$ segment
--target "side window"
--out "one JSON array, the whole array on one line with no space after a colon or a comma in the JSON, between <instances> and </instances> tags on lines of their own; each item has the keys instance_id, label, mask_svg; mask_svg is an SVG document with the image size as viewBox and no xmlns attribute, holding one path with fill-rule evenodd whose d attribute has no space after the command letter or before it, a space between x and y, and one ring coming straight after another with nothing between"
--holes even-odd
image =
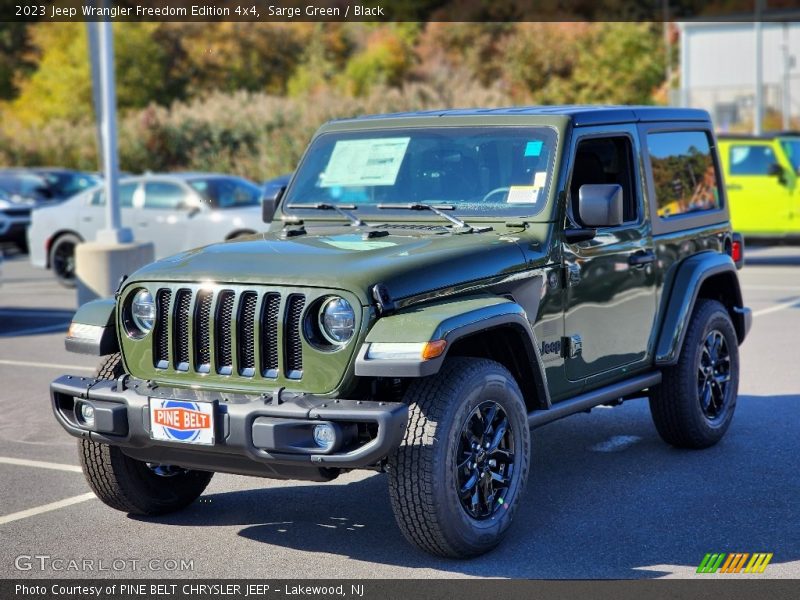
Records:
<instances>
[{"instance_id":1,"label":"side window","mask_svg":"<svg viewBox=\"0 0 800 600\"><path fill-rule=\"evenodd\" d=\"M133 197L137 188L138 184L134 183L128 183L119 186L119 192L120 206L123 208L128 208L133 206ZM96 206L105 206L105 192L102 188L92 194L91 205Z\"/></svg>"},{"instance_id":2,"label":"side window","mask_svg":"<svg viewBox=\"0 0 800 600\"><path fill-rule=\"evenodd\" d=\"M684 214L719 209L721 205L719 193L719 178L711 150L708 135L701 131L685 131L681 132L648 133L647 140L654 183L658 216L665 219Z\"/></svg>"},{"instance_id":3,"label":"side window","mask_svg":"<svg viewBox=\"0 0 800 600\"><path fill-rule=\"evenodd\" d=\"M636 190L631 142L629 138L624 136L602 138L589 138L580 141L577 148L570 186L571 203L573 219L578 222L579 188L586 184L619 184L623 190L623 217L625 222L632 222L638 220L638 200Z\"/></svg>"},{"instance_id":4,"label":"side window","mask_svg":"<svg viewBox=\"0 0 800 600\"><path fill-rule=\"evenodd\" d=\"M180 186L172 183L164 182L149 182L145 184L145 190L144 209L178 209L185 205L186 199L186 193Z\"/></svg>"},{"instance_id":5,"label":"side window","mask_svg":"<svg viewBox=\"0 0 800 600\"><path fill-rule=\"evenodd\" d=\"M757 175L766 176L770 175L770 170L777 162L774 151L771 147L763 145L731 145L729 152L730 175Z\"/></svg>"}]
</instances>

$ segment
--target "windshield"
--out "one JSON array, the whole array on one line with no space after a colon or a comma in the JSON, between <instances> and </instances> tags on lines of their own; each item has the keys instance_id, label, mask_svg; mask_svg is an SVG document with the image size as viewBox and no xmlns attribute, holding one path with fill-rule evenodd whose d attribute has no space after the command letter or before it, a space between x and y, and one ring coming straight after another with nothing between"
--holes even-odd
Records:
<instances>
[{"instance_id":1,"label":"windshield","mask_svg":"<svg viewBox=\"0 0 800 600\"><path fill-rule=\"evenodd\" d=\"M419 129L394 129L322 134L312 143L296 174L285 201L285 206L322 203L356 205L361 210L373 211L379 204L416 203L451 205L458 214L478 216L513 215L535 215L544 207L551 178L556 141L554 129L540 127L439 127Z\"/></svg>"},{"instance_id":2,"label":"windshield","mask_svg":"<svg viewBox=\"0 0 800 600\"><path fill-rule=\"evenodd\" d=\"M230 177L226 178L216 177L218 178L196 179L191 180L187 183L215 208L229 208L251 206L256 206L260 204L262 196L262 190L254 184L244 179Z\"/></svg>"},{"instance_id":3,"label":"windshield","mask_svg":"<svg viewBox=\"0 0 800 600\"><path fill-rule=\"evenodd\" d=\"M782 138L780 142L793 166L795 172L800 172L800 138Z\"/></svg>"}]
</instances>

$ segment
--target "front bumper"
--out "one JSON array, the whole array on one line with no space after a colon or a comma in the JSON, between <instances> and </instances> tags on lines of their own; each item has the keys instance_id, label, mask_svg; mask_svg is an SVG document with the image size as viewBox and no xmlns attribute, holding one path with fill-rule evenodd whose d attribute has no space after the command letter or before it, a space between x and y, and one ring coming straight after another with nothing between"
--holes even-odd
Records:
<instances>
[{"instance_id":1,"label":"front bumper","mask_svg":"<svg viewBox=\"0 0 800 600\"><path fill-rule=\"evenodd\" d=\"M404 435L408 415L407 406L401 403L336 399L277 391L271 394L247 395L161 387L125 376L113 381L63 375L50 384L52 405L56 418L65 430L73 436L118 446L130 457L147 462L180 466L193 469L282 478L319 479L319 473L327 470L359 468L375 465L398 447ZM152 439L149 407L151 399L165 399L214 404L214 445L205 446ZM319 423L330 423L337 432L337 442L327 452L315 445L310 431ZM94 407L94 424L88 427L76 409L82 402Z\"/></svg>"},{"instance_id":2,"label":"front bumper","mask_svg":"<svg viewBox=\"0 0 800 600\"><path fill-rule=\"evenodd\" d=\"M0 221L0 242L22 242L26 241L26 234L27 228L30 223L30 218L20 217L10 217Z\"/></svg>"}]
</instances>

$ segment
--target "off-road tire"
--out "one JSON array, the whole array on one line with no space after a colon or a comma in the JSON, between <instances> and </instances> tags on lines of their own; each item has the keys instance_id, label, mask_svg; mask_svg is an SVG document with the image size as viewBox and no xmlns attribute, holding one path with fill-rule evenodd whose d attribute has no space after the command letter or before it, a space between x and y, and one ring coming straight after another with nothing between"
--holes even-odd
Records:
<instances>
[{"instance_id":1,"label":"off-road tire","mask_svg":"<svg viewBox=\"0 0 800 600\"><path fill-rule=\"evenodd\" d=\"M158 475L145 463L128 457L117 447L81 438L78 442L80 462L85 476L92 490L100 500L112 508L135 515L155 515L173 512L186 507L199 497L210 481L214 474L202 471L186 470L167 477ZM102 379L115 379L123 373L120 353L115 353L106 358L96 371L96 377Z\"/></svg>"},{"instance_id":2,"label":"off-road tire","mask_svg":"<svg viewBox=\"0 0 800 600\"><path fill-rule=\"evenodd\" d=\"M507 530L520 503L528 474L530 455L530 434L524 400L516 381L505 367L492 360L456 357L446 361L439 374L417 380L410 385L405 397L409 407L409 420L405 437L400 447L389 457L388 466L391 506L402 533L411 543L432 554L445 557L464 558L483 554L499 544ZM484 520L477 520L469 515L459 499L455 458L463 427L474 410L488 400L499 404L507 416L514 445L514 471L503 504L496 513Z\"/></svg>"},{"instance_id":3,"label":"off-road tire","mask_svg":"<svg viewBox=\"0 0 800 600\"><path fill-rule=\"evenodd\" d=\"M657 430L664 441L678 448L703 449L715 444L725 435L733 417L738 393L739 361L737 336L729 314L724 306L718 300L698 299L687 329L677 364L663 370L662 383L650 391L649 400L652 417ZM704 342L709 334L714 331L720 332L724 338L730 360L730 388L724 411L713 419L704 414L698 389L699 381L698 366Z\"/></svg>"}]
</instances>

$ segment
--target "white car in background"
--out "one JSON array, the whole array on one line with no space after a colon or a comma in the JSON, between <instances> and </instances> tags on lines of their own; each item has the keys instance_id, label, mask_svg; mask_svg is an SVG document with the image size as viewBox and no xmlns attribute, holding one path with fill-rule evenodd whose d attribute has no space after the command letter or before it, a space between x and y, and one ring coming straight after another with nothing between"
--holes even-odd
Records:
<instances>
[{"instance_id":1,"label":"white car in background","mask_svg":"<svg viewBox=\"0 0 800 600\"><path fill-rule=\"evenodd\" d=\"M135 241L154 243L156 260L189 249L254 233L263 227L261 207L262 191L259 186L243 178L220 174L194 173L152 174L121 179L119 186L122 225L132 229ZM76 196L56 206L34 210L28 234L28 241L31 263L39 267L50 268L61 283L70 287L74 286L74 250L78 243L95 240L97 231L105 227L105 193L101 185Z\"/></svg>"}]
</instances>

